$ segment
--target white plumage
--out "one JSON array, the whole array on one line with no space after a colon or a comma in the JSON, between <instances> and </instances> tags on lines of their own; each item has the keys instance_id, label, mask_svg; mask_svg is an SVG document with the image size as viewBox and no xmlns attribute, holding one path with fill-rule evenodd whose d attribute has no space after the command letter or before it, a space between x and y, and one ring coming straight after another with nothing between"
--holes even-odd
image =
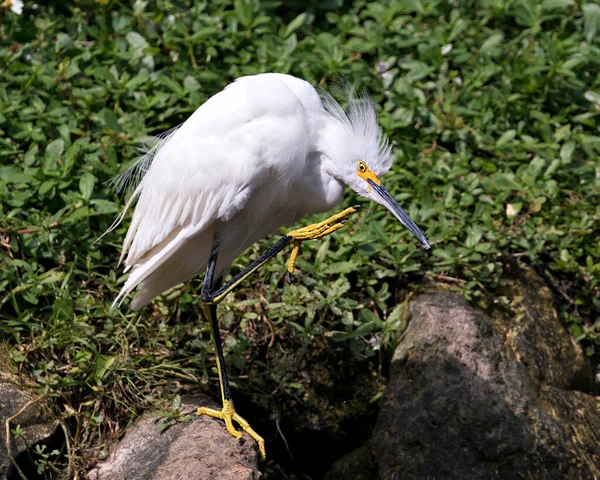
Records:
<instances>
[{"instance_id":1,"label":"white plumage","mask_svg":"<svg viewBox=\"0 0 600 480\"><path fill-rule=\"evenodd\" d=\"M428 247L425 237L400 208L401 215L374 183L357 174L357 162L363 160L377 177L390 169L393 158L391 151L376 122L374 107L367 98L350 97L347 115L331 97L325 95L323 100L309 83L288 75L278 74L262 74L238 79L206 102L180 127L167 136L125 175L141 178L126 206L137 202L132 221L124 242L122 256L130 275L115 301L116 305L137 286L141 287L131 303L133 309L139 308L167 289L201 273L206 266L213 243L219 241L217 275L226 271L239 253L258 240L277 231L281 226L293 224L306 215L328 211L342 201L344 184L388 207Z\"/></svg>"}]
</instances>

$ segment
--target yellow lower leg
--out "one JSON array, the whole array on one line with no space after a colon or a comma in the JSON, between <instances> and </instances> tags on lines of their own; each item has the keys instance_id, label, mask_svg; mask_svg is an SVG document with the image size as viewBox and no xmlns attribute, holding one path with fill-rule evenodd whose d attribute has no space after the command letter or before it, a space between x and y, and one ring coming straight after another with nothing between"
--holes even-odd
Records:
<instances>
[{"instance_id":1,"label":"yellow lower leg","mask_svg":"<svg viewBox=\"0 0 600 480\"><path fill-rule=\"evenodd\" d=\"M242 432L237 431L233 425L233 421L239 424L243 431L252 437L258 444L260 455L262 460L266 459L266 455L264 439L259 435L250 427L249 423L236 412L234 407L233 400L224 400L222 410L217 410L205 407L199 407L196 412L196 415L207 415L224 421L228 432L238 440L242 435Z\"/></svg>"}]
</instances>

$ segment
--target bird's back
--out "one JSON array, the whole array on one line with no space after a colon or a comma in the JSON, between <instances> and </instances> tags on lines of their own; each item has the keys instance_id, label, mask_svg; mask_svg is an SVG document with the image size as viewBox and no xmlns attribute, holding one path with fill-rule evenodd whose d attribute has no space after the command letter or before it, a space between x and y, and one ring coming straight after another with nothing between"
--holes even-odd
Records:
<instances>
[{"instance_id":1,"label":"bird's back","mask_svg":"<svg viewBox=\"0 0 600 480\"><path fill-rule=\"evenodd\" d=\"M318 95L308 83L290 76L277 74L266 74L241 78L203 104L158 150L147 172L134 193L137 203L123 247L126 267L131 273L115 304L140 284L141 288L132 302L132 308L138 308L169 288L199 274L205 268L213 241L217 237L224 247L219 268L226 269L240 249L272 232L285 223L288 216L282 208L291 188L302 174L311 147L309 130L314 111L322 108Z\"/></svg>"}]
</instances>

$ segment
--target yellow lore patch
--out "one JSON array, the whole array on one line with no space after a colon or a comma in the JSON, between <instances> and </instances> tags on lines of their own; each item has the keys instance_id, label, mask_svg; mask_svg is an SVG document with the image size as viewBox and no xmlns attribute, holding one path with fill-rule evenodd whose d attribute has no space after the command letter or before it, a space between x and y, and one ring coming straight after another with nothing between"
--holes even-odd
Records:
<instances>
[{"instance_id":1,"label":"yellow lore patch","mask_svg":"<svg viewBox=\"0 0 600 480\"><path fill-rule=\"evenodd\" d=\"M358 162L357 171L358 176L365 180L371 180L376 184L380 186L381 182L375 173L367 166L365 162L361 160Z\"/></svg>"}]
</instances>

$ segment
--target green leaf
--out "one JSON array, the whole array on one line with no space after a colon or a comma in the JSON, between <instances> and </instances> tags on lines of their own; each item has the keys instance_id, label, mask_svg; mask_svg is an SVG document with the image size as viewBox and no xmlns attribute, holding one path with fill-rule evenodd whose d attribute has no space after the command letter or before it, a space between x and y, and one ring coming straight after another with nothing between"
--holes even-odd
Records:
<instances>
[{"instance_id":1,"label":"green leaf","mask_svg":"<svg viewBox=\"0 0 600 480\"><path fill-rule=\"evenodd\" d=\"M110 70L104 67L99 67L94 68L94 72L96 76L102 79L106 82L115 86L119 83L118 82L116 78Z\"/></svg>"},{"instance_id":2,"label":"green leaf","mask_svg":"<svg viewBox=\"0 0 600 480\"><path fill-rule=\"evenodd\" d=\"M36 162L38 154L39 149L37 144L34 143L29 149L25 155L24 160L24 164L29 167L33 166Z\"/></svg>"},{"instance_id":3,"label":"green leaf","mask_svg":"<svg viewBox=\"0 0 600 480\"><path fill-rule=\"evenodd\" d=\"M476 246L481 240L483 236L483 231L479 226L474 226L469 229L465 245L470 248Z\"/></svg>"},{"instance_id":4,"label":"green leaf","mask_svg":"<svg viewBox=\"0 0 600 480\"><path fill-rule=\"evenodd\" d=\"M20 184L30 182L35 178L30 175L25 174L20 168L16 166L11 165L9 166L0 167L0 179L4 182L9 183Z\"/></svg>"},{"instance_id":5,"label":"green leaf","mask_svg":"<svg viewBox=\"0 0 600 480\"><path fill-rule=\"evenodd\" d=\"M126 38L132 49L135 51L136 55L143 56L143 50L148 47L148 43L146 39L142 35L137 32L129 32L126 34Z\"/></svg>"},{"instance_id":6,"label":"green leaf","mask_svg":"<svg viewBox=\"0 0 600 480\"><path fill-rule=\"evenodd\" d=\"M500 148L501 147L508 143L513 141L516 136L517 131L513 129L512 129L503 133L496 143L496 147Z\"/></svg>"},{"instance_id":7,"label":"green leaf","mask_svg":"<svg viewBox=\"0 0 600 480\"><path fill-rule=\"evenodd\" d=\"M289 37L293 33L301 27L303 26L307 18L307 13L303 12L295 18L287 25L284 35L285 38Z\"/></svg>"},{"instance_id":8,"label":"green leaf","mask_svg":"<svg viewBox=\"0 0 600 480\"><path fill-rule=\"evenodd\" d=\"M247 28L247 29L251 27L253 22L253 4L248 0L234 0L234 7L236 14L243 26Z\"/></svg>"},{"instance_id":9,"label":"green leaf","mask_svg":"<svg viewBox=\"0 0 600 480\"><path fill-rule=\"evenodd\" d=\"M199 82L192 76L187 75L183 80L183 85L185 89L189 92L198 91L201 87Z\"/></svg>"},{"instance_id":10,"label":"green leaf","mask_svg":"<svg viewBox=\"0 0 600 480\"><path fill-rule=\"evenodd\" d=\"M560 152L560 157L563 163L567 163L571 160L573 152L574 152L576 145L574 141L569 141L562 145Z\"/></svg>"},{"instance_id":11,"label":"green leaf","mask_svg":"<svg viewBox=\"0 0 600 480\"><path fill-rule=\"evenodd\" d=\"M514 13L518 24L529 27L532 27L538 23L539 23L539 13L538 6L530 4L527 0L518 0L514 5Z\"/></svg>"},{"instance_id":12,"label":"green leaf","mask_svg":"<svg viewBox=\"0 0 600 480\"><path fill-rule=\"evenodd\" d=\"M584 17L584 33L585 37L588 42L592 42L600 28L600 6L596 3L589 2L582 6L583 15Z\"/></svg>"},{"instance_id":13,"label":"green leaf","mask_svg":"<svg viewBox=\"0 0 600 480\"><path fill-rule=\"evenodd\" d=\"M95 367L93 377L97 383L101 383L101 382L107 373L114 364L116 360L116 356L110 356L100 354L96 356L95 363Z\"/></svg>"},{"instance_id":14,"label":"green leaf","mask_svg":"<svg viewBox=\"0 0 600 480\"><path fill-rule=\"evenodd\" d=\"M38 277L38 281L40 285L56 283L62 280L65 274L65 272L58 270L51 270Z\"/></svg>"},{"instance_id":15,"label":"green leaf","mask_svg":"<svg viewBox=\"0 0 600 480\"><path fill-rule=\"evenodd\" d=\"M423 12L424 9L420 0L398 0L397 4L403 12L408 13Z\"/></svg>"},{"instance_id":16,"label":"green leaf","mask_svg":"<svg viewBox=\"0 0 600 480\"><path fill-rule=\"evenodd\" d=\"M57 183L56 179L50 179L41 183L41 184L38 191L41 196L43 196L51 190L57 185Z\"/></svg>"},{"instance_id":17,"label":"green leaf","mask_svg":"<svg viewBox=\"0 0 600 480\"><path fill-rule=\"evenodd\" d=\"M393 328L396 332L401 333L405 330L407 323L408 316L406 313L406 305L403 303L398 303L392 310L386 319L386 323L389 328Z\"/></svg>"},{"instance_id":18,"label":"green leaf","mask_svg":"<svg viewBox=\"0 0 600 480\"><path fill-rule=\"evenodd\" d=\"M93 192L94 186L96 181L96 177L89 172L85 172L80 179L79 187L82 197L89 200Z\"/></svg>"},{"instance_id":19,"label":"green leaf","mask_svg":"<svg viewBox=\"0 0 600 480\"><path fill-rule=\"evenodd\" d=\"M114 202L108 200L102 199L93 199L89 202L95 206L96 213L101 214L108 214L117 213L119 210L119 206Z\"/></svg>"},{"instance_id":20,"label":"green leaf","mask_svg":"<svg viewBox=\"0 0 600 480\"><path fill-rule=\"evenodd\" d=\"M52 142L46 147L44 160L43 171L47 173L57 170L59 160L64 151L64 142L60 137Z\"/></svg>"},{"instance_id":21,"label":"green leaf","mask_svg":"<svg viewBox=\"0 0 600 480\"><path fill-rule=\"evenodd\" d=\"M596 106L600 107L600 94L596 92L587 90L584 94L584 98L590 102L595 104Z\"/></svg>"},{"instance_id":22,"label":"green leaf","mask_svg":"<svg viewBox=\"0 0 600 480\"><path fill-rule=\"evenodd\" d=\"M501 32L496 34L494 34L487 38L481 46L480 49L482 52L486 53L498 46L503 42L504 36Z\"/></svg>"},{"instance_id":23,"label":"green leaf","mask_svg":"<svg viewBox=\"0 0 600 480\"><path fill-rule=\"evenodd\" d=\"M357 268L358 264L353 261L345 261L343 262L339 262L327 265L323 269L323 273L334 274L342 274L349 273L353 271Z\"/></svg>"},{"instance_id":24,"label":"green leaf","mask_svg":"<svg viewBox=\"0 0 600 480\"><path fill-rule=\"evenodd\" d=\"M57 33L55 38L56 46L58 49L62 49L68 45L72 42L72 38L67 34L63 32L58 32L60 33Z\"/></svg>"},{"instance_id":25,"label":"green leaf","mask_svg":"<svg viewBox=\"0 0 600 480\"><path fill-rule=\"evenodd\" d=\"M118 122L117 118L112 110L108 109L104 109L100 112L99 116L105 126L111 130L119 133L122 129Z\"/></svg>"},{"instance_id":26,"label":"green leaf","mask_svg":"<svg viewBox=\"0 0 600 480\"><path fill-rule=\"evenodd\" d=\"M574 0L544 0L542 3L542 8L545 10L553 10L559 8L563 8L572 7L574 4Z\"/></svg>"},{"instance_id":27,"label":"green leaf","mask_svg":"<svg viewBox=\"0 0 600 480\"><path fill-rule=\"evenodd\" d=\"M178 94L182 94L184 91L181 85L177 82L166 76L162 76L161 78L161 82L170 89L174 92Z\"/></svg>"}]
</instances>

